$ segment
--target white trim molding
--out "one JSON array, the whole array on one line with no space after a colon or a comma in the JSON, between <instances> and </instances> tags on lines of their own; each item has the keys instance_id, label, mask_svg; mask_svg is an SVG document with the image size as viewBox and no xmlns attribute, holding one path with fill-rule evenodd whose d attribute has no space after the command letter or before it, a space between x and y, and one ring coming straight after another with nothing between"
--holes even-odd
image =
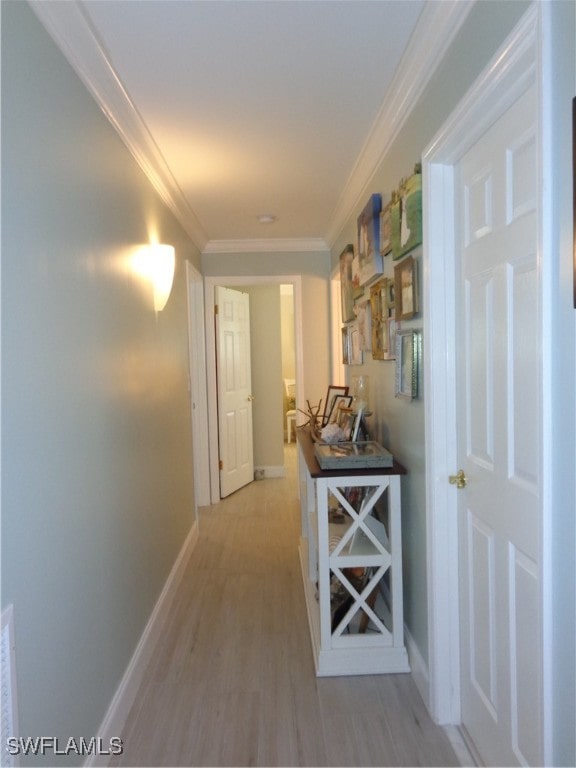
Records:
<instances>
[{"instance_id":1,"label":"white trim molding","mask_svg":"<svg viewBox=\"0 0 576 768\"><path fill-rule=\"evenodd\" d=\"M357 209L367 190L376 171L429 82L437 67L473 7L473 3L463 2L459 0L447 0L439 3L426 3L401 61L394 79L354 167L338 203L325 239L330 246L334 246L338 237L352 212Z\"/></svg>"},{"instance_id":2,"label":"white trim molding","mask_svg":"<svg viewBox=\"0 0 576 768\"><path fill-rule=\"evenodd\" d=\"M424 364L426 381L425 406L427 537L429 640L430 711L437 723L445 725L460 723L460 639L457 500L446 480L456 467L455 360L455 266L456 260L454 194L454 168L464 154L496 120L500 118L528 87L536 85L539 95L539 137L541 173L546 138L542 132L543 112L542 92L547 86L542 57L542 17L548 13L548 4L534 3L528 9L511 34L423 154L423 179L424 237L426 257L424 268L424 324L427 330ZM551 643L547 641L552 620L544 598L551 576L545 557L553 497L544 490L541 500L543 637L543 659L535 662L544 670L542 695L544 764L553 764L550 740L552 713L549 688ZM541 237L550 229L545 218L550 192L544 176L540 186L538 255L544 311L553 303L546 287L553 261L550 245ZM545 328L546 318L543 314L538 320L543 326L542 381L543 423L552 423L546 404L549 399L548 348L555 338ZM544 489L550 473L550 447L543 443L541 465Z\"/></svg>"},{"instance_id":3,"label":"white trim molding","mask_svg":"<svg viewBox=\"0 0 576 768\"><path fill-rule=\"evenodd\" d=\"M79 2L30 2L31 8L101 108L158 193L174 214L199 250L205 253L292 252L327 250L332 246L369 185L374 173L429 81L439 63L474 4L457 0L445 0L440 3L426 3L389 91L351 173L332 218L325 238L299 239L209 241L208 237L173 176L160 150L113 66L108 54L88 16Z\"/></svg>"},{"instance_id":4,"label":"white trim molding","mask_svg":"<svg viewBox=\"0 0 576 768\"><path fill-rule=\"evenodd\" d=\"M270 284L292 284L294 297L295 353L297 407L303 408L304 376L302 310L302 275L266 276L206 276L204 281L205 293L207 373L208 413L210 458L211 494L212 503L220 502L220 488L218 464L219 460L218 449L218 421L216 363L216 338L214 320L215 288L222 285L230 287Z\"/></svg>"}]
</instances>

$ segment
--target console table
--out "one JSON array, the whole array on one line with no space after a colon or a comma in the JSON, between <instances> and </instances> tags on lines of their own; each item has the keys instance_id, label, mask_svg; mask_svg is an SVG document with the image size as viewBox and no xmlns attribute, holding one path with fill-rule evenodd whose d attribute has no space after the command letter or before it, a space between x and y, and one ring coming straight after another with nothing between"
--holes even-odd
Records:
<instances>
[{"instance_id":1,"label":"console table","mask_svg":"<svg viewBox=\"0 0 576 768\"><path fill-rule=\"evenodd\" d=\"M375 674L410 671L403 632L401 513L400 477L407 472L397 461L389 468L322 470L316 460L313 441L307 429L300 427L297 431L301 519L300 557L316 672L317 676Z\"/></svg>"}]
</instances>

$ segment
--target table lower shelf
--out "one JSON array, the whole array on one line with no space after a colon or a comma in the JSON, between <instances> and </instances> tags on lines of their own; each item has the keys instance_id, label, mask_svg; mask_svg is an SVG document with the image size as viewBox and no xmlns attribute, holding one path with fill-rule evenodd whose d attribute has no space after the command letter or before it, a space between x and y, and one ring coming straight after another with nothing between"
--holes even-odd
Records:
<instances>
[{"instance_id":1,"label":"table lower shelf","mask_svg":"<svg viewBox=\"0 0 576 768\"><path fill-rule=\"evenodd\" d=\"M350 636L350 644L346 647L322 648L320 628L320 610L316 594L316 584L308 577L308 542L302 538L299 549L300 560L316 675L320 677L325 676L336 676L411 672L405 647L371 643L372 638L359 635Z\"/></svg>"}]
</instances>

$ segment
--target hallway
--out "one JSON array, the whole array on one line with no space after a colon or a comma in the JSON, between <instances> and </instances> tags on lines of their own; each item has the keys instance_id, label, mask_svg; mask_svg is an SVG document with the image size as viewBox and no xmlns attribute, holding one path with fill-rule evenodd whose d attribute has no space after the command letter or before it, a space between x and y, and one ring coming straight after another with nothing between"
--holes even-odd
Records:
<instances>
[{"instance_id":1,"label":"hallway","mask_svg":"<svg viewBox=\"0 0 576 768\"><path fill-rule=\"evenodd\" d=\"M173 604L165 636L160 643L122 734L125 754L111 764L118 766L447 766L459 764L444 730L432 723L410 675L315 678L298 556L299 508L296 496L296 445L285 445L288 477L254 482L216 505L200 509L200 536Z\"/></svg>"}]
</instances>

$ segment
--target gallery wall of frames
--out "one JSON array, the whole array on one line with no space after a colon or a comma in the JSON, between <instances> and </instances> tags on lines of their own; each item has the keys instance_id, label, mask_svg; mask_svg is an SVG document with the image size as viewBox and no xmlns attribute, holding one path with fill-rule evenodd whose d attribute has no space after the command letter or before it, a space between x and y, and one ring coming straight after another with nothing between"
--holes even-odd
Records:
<instances>
[{"instance_id":1,"label":"gallery wall of frames","mask_svg":"<svg viewBox=\"0 0 576 768\"><path fill-rule=\"evenodd\" d=\"M401 179L396 188L387 195L379 193L372 194L358 217L356 242L347 245L340 256L340 273L342 312L342 360L345 365L363 365L365 354L371 354L373 360L394 362L396 369L395 396L409 400L418 397L418 384L422 350L422 331L411 322L407 328L403 321L419 320L421 308L418 279L422 238L422 184L421 167L418 163L409 177ZM393 262L393 268L387 267L388 258Z\"/></svg>"}]
</instances>

